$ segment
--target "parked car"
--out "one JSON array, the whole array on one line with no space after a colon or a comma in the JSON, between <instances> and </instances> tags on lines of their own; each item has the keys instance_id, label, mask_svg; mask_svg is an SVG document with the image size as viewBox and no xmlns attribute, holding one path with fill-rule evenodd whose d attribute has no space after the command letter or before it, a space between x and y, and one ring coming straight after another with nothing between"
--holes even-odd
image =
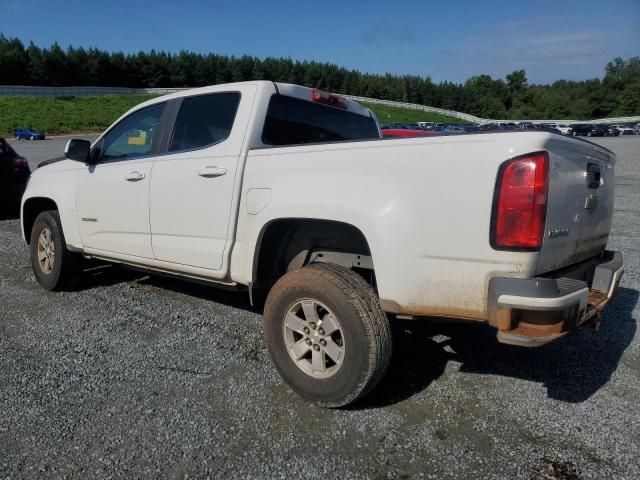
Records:
<instances>
[{"instance_id":1,"label":"parked car","mask_svg":"<svg viewBox=\"0 0 640 480\"><path fill-rule=\"evenodd\" d=\"M566 124L556 124L555 128L556 128L564 135L570 135L574 132L573 131L570 125Z\"/></svg>"},{"instance_id":2,"label":"parked car","mask_svg":"<svg viewBox=\"0 0 640 480\"><path fill-rule=\"evenodd\" d=\"M443 132L449 134L453 134L464 133L466 132L464 128L460 126L456 125L449 125L443 129Z\"/></svg>"},{"instance_id":3,"label":"parked car","mask_svg":"<svg viewBox=\"0 0 640 480\"><path fill-rule=\"evenodd\" d=\"M618 127L611 125L603 125L603 127L607 129L608 135L609 136L618 136L622 134L620 129Z\"/></svg>"},{"instance_id":4,"label":"parked car","mask_svg":"<svg viewBox=\"0 0 640 480\"><path fill-rule=\"evenodd\" d=\"M31 140L43 140L46 138L45 134L33 129L27 128L15 128L14 131L14 136L16 140L20 140L24 139Z\"/></svg>"},{"instance_id":5,"label":"parked car","mask_svg":"<svg viewBox=\"0 0 640 480\"><path fill-rule=\"evenodd\" d=\"M381 128L381 132L384 138L402 138L421 137L426 136L433 135L433 132L428 131L421 129L412 129L390 128Z\"/></svg>"},{"instance_id":6,"label":"parked car","mask_svg":"<svg viewBox=\"0 0 640 480\"><path fill-rule=\"evenodd\" d=\"M365 107L339 96L291 84L257 81L187 90L150 100L127 112L93 143L72 138L65 148L65 159L43 163L33 174L22 199L21 224L36 279L44 289L55 290L72 284L82 255L233 289L247 289L252 303L261 292L267 295L262 323L267 349L278 371L293 390L308 400L332 407L346 405L367 394L385 374L392 351L391 321L448 316L486 323L494 328L499 342L523 346L545 345L594 320L614 295L624 268L621 254L606 250L614 203L614 153L597 145L540 131L493 134L457 135L382 141L375 116ZM130 130L146 131L144 144L128 144Z\"/></svg>"},{"instance_id":7,"label":"parked car","mask_svg":"<svg viewBox=\"0 0 640 480\"><path fill-rule=\"evenodd\" d=\"M552 133L561 134L561 131L555 127L555 124L545 123L539 123L541 124L536 124L528 125L524 128L530 130L546 131Z\"/></svg>"},{"instance_id":8,"label":"parked car","mask_svg":"<svg viewBox=\"0 0 640 480\"><path fill-rule=\"evenodd\" d=\"M634 134L635 130L633 125L615 125L614 127L619 130L619 134L622 135L627 135Z\"/></svg>"},{"instance_id":9,"label":"parked car","mask_svg":"<svg viewBox=\"0 0 640 480\"><path fill-rule=\"evenodd\" d=\"M541 124L548 128L555 130L562 134L567 135L572 133L571 128L568 124L552 123L549 123L545 124Z\"/></svg>"},{"instance_id":10,"label":"parked car","mask_svg":"<svg viewBox=\"0 0 640 480\"><path fill-rule=\"evenodd\" d=\"M601 124L595 124L594 126L595 128L596 136L610 136L611 134L609 128L609 126Z\"/></svg>"},{"instance_id":11,"label":"parked car","mask_svg":"<svg viewBox=\"0 0 640 480\"><path fill-rule=\"evenodd\" d=\"M8 142L4 138L0 138L0 210L8 209L15 209L17 214L21 198L30 175L30 169L27 160L16 152Z\"/></svg>"},{"instance_id":12,"label":"parked car","mask_svg":"<svg viewBox=\"0 0 640 480\"><path fill-rule=\"evenodd\" d=\"M484 132L506 131L511 130L515 130L515 127L507 125L502 125L494 123L487 123L479 126L479 129Z\"/></svg>"},{"instance_id":13,"label":"parked car","mask_svg":"<svg viewBox=\"0 0 640 480\"><path fill-rule=\"evenodd\" d=\"M609 132L608 128L602 125L594 124L571 124L572 132L572 136L579 136L579 135L591 137L594 136L608 136Z\"/></svg>"}]
</instances>

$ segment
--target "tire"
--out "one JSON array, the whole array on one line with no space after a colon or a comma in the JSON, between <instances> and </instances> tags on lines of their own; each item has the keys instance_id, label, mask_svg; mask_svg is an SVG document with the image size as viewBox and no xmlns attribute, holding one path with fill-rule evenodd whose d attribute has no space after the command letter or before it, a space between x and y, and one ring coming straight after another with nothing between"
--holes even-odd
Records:
<instances>
[{"instance_id":1,"label":"tire","mask_svg":"<svg viewBox=\"0 0 640 480\"><path fill-rule=\"evenodd\" d=\"M34 139L35 141L35 136L32 135L32 137L31 135L29 139L33 141Z\"/></svg>"},{"instance_id":2,"label":"tire","mask_svg":"<svg viewBox=\"0 0 640 480\"><path fill-rule=\"evenodd\" d=\"M578 134L576 132L572 132L572 134L575 138Z\"/></svg>"},{"instance_id":3,"label":"tire","mask_svg":"<svg viewBox=\"0 0 640 480\"><path fill-rule=\"evenodd\" d=\"M587 135L588 137L592 137L592 132L588 132Z\"/></svg>"},{"instance_id":4,"label":"tire","mask_svg":"<svg viewBox=\"0 0 640 480\"><path fill-rule=\"evenodd\" d=\"M75 282L79 273L82 258L77 253L73 253L67 250L58 212L50 209L39 214L34 223L30 238L30 253L32 268L37 281L44 289L52 291L69 289Z\"/></svg>"},{"instance_id":5,"label":"tire","mask_svg":"<svg viewBox=\"0 0 640 480\"><path fill-rule=\"evenodd\" d=\"M290 272L279 279L269 293L265 306L263 324L266 345L275 367L288 385L303 398L325 407L335 408L345 406L364 396L376 386L384 375L390 361L392 348L392 338L388 318L380 306L378 298L371 286L361 277L351 270L334 264L313 264ZM294 357L294 346L299 344L306 353L298 361ZM295 323L297 332L287 326L291 324L291 312L297 312ZM311 373L316 354L321 368ZM308 315L307 311L314 312L318 323L314 325L314 314ZM340 355L336 355L336 346L341 347Z\"/></svg>"}]
</instances>

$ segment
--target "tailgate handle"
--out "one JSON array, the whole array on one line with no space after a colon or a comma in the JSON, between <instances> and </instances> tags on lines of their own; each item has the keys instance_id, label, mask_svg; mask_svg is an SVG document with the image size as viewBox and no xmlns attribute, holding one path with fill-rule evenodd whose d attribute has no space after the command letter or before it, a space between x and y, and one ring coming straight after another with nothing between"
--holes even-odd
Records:
<instances>
[{"instance_id":1,"label":"tailgate handle","mask_svg":"<svg viewBox=\"0 0 640 480\"><path fill-rule=\"evenodd\" d=\"M594 189L598 188L601 184L601 173L600 166L590 162L587 166L587 180L588 188Z\"/></svg>"}]
</instances>

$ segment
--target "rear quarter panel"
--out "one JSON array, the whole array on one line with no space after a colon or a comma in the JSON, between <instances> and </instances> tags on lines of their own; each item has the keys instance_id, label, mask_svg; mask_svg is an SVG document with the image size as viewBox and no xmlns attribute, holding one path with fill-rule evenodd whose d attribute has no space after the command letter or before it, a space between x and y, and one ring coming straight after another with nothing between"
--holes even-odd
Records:
<instances>
[{"instance_id":1,"label":"rear quarter panel","mask_svg":"<svg viewBox=\"0 0 640 480\"><path fill-rule=\"evenodd\" d=\"M317 218L349 223L362 231L371 249L381 303L389 312L462 317L481 320L487 317L487 291L489 279L495 275L522 277L532 276L538 253L494 251L489 244L490 219L496 177L500 164L509 158L542 149L551 134L536 132L499 133L413 139L383 140L337 144L269 148L250 151L246 163L237 233L232 262L232 279L245 284L253 280L256 252L263 231L270 222L279 218ZM268 192L263 209L247 208L248 190L265 188Z\"/></svg>"}]
</instances>

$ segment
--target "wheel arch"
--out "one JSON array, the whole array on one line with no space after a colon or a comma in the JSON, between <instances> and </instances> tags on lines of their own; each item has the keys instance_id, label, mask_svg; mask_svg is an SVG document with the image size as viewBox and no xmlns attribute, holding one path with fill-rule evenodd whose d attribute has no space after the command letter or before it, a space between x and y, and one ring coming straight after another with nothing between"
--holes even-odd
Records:
<instances>
[{"instance_id":1,"label":"wheel arch","mask_svg":"<svg viewBox=\"0 0 640 480\"><path fill-rule=\"evenodd\" d=\"M286 217L274 219L264 224L258 236L253 257L251 276L253 283L274 282L286 272L303 266L308 263L309 256L313 250L324 249L363 255L372 257L370 244L362 230L353 224L331 219Z\"/></svg>"},{"instance_id":2,"label":"wheel arch","mask_svg":"<svg viewBox=\"0 0 640 480\"><path fill-rule=\"evenodd\" d=\"M57 203L53 199L46 197L31 197L24 201L21 214L22 224L22 229L23 237L28 245L30 242L31 231L34 223L38 215L42 212L48 210L59 210Z\"/></svg>"}]
</instances>

